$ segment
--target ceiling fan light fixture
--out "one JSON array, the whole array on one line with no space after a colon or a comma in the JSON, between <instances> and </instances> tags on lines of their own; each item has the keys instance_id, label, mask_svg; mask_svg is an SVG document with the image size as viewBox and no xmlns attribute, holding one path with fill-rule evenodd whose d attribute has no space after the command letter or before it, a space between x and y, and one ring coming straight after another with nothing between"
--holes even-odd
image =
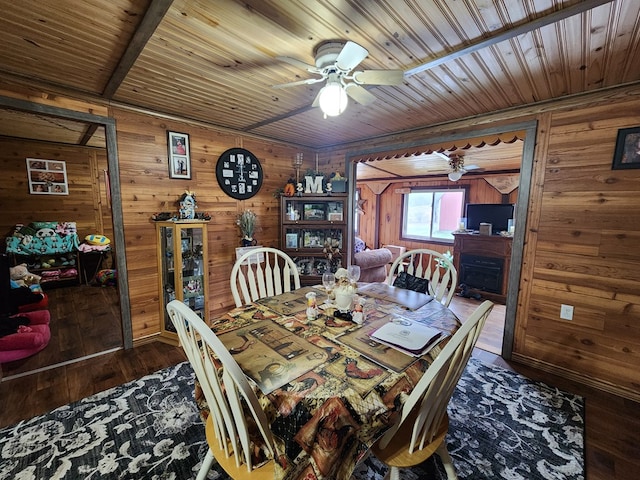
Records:
<instances>
[{"instance_id":1,"label":"ceiling fan light fixture","mask_svg":"<svg viewBox=\"0 0 640 480\"><path fill-rule=\"evenodd\" d=\"M325 116L337 116L344 112L348 103L348 98L344 89L339 81L328 81L326 85L321 90L318 100L320 107Z\"/></svg>"},{"instance_id":2,"label":"ceiling fan light fixture","mask_svg":"<svg viewBox=\"0 0 640 480\"><path fill-rule=\"evenodd\" d=\"M452 171L454 172L450 172L448 175L449 180L454 182L460 180L463 174L461 171Z\"/></svg>"}]
</instances>

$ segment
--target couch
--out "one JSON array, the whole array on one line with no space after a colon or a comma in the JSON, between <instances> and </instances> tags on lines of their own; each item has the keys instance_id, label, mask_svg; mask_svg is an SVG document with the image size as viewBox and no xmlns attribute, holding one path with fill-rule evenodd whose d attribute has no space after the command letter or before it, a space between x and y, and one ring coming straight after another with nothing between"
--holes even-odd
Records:
<instances>
[{"instance_id":1,"label":"couch","mask_svg":"<svg viewBox=\"0 0 640 480\"><path fill-rule=\"evenodd\" d=\"M0 330L2 334L0 338L0 364L18 360L32 355L42 350L48 345L51 336L49 324L50 320L50 313L47 307L48 300L46 294L32 292L28 287L12 288L9 270L9 258L5 255L0 255Z\"/></svg>"},{"instance_id":2,"label":"couch","mask_svg":"<svg viewBox=\"0 0 640 480\"><path fill-rule=\"evenodd\" d=\"M383 282L386 280L387 272L387 265L391 262L392 254L390 250L386 248L381 248L377 249L367 249L354 253L354 264L360 266L361 273L360 274L359 282Z\"/></svg>"}]
</instances>

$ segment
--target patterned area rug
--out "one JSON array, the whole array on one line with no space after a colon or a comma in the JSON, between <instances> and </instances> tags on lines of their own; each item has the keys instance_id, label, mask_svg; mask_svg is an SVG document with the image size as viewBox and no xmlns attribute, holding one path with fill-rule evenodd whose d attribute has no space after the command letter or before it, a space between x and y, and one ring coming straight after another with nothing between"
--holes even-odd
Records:
<instances>
[{"instance_id":1,"label":"patterned area rug","mask_svg":"<svg viewBox=\"0 0 640 480\"><path fill-rule=\"evenodd\" d=\"M0 477L20 480L51 479L193 479L207 450L202 424L193 400L193 373L188 363L183 363L54 410L49 413L0 430ZM531 381L515 373L471 359L449 406L450 422L448 446L460 479L508 479L513 480L584 479L583 434L584 422L582 398L564 393L548 386ZM440 460L435 456L422 465L403 471L403 479L446 479ZM353 479L380 480L387 469L372 456L356 470ZM207 478L227 480L226 474L214 467Z\"/></svg>"}]
</instances>

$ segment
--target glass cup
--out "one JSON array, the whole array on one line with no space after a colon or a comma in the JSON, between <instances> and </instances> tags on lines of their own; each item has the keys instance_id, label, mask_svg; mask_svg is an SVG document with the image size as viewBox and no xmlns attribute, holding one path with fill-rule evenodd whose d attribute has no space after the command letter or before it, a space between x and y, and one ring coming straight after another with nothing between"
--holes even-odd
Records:
<instances>
[{"instance_id":1,"label":"glass cup","mask_svg":"<svg viewBox=\"0 0 640 480\"><path fill-rule=\"evenodd\" d=\"M330 272L325 272L322 277L322 282L328 296L328 301L330 302L336 282L335 275Z\"/></svg>"},{"instance_id":2,"label":"glass cup","mask_svg":"<svg viewBox=\"0 0 640 480\"><path fill-rule=\"evenodd\" d=\"M360 277L361 272L360 267L361 266L355 265L349 265L347 271L349 280L354 284L356 284Z\"/></svg>"}]
</instances>

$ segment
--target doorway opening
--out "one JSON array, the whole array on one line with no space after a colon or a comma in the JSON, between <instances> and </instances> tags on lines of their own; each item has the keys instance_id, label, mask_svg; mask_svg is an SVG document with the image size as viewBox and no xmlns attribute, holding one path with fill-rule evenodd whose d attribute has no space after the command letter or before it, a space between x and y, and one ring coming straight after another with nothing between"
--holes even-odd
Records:
<instances>
[{"instance_id":1,"label":"doorway opening","mask_svg":"<svg viewBox=\"0 0 640 480\"><path fill-rule=\"evenodd\" d=\"M537 122L532 121L470 132L446 135L393 145L385 145L367 150L347 152L346 162L351 193L350 198L354 198L354 189L359 188L362 199L366 200L367 212L359 219L360 237L368 238L367 244L377 248L386 244L403 246L408 250L418 248L433 248L423 242L403 240L398 233L400 228L394 229L393 224L401 219L398 213L401 209L400 197L424 178L433 184L451 185L482 181L485 189L496 188L498 201L484 203L516 203L515 223L516 227L513 232L510 268L501 274L508 277L501 345L499 349L504 359L510 359L512 350L525 230L531 183ZM457 152L469 156L464 163L480 166L453 180L449 176L449 162L444 162L436 172L432 170L436 157L443 153ZM517 152L504 168L495 168L502 156L491 153L492 146L497 143L512 144L516 139L521 140ZM485 157L471 158L468 146L477 144L487 148L478 148ZM454 247L450 244L431 242L442 253ZM499 190L501 183L513 192L506 202L504 193ZM495 179L487 180L489 176L506 178L505 182ZM478 199L472 197L465 201L473 203ZM355 212L355 204L349 206ZM502 308L496 308L496 315ZM349 233L353 238L353 228Z\"/></svg>"},{"instance_id":2,"label":"doorway opening","mask_svg":"<svg viewBox=\"0 0 640 480\"><path fill-rule=\"evenodd\" d=\"M111 211L113 267L118 273L116 286L103 290L98 287L91 287L82 282L76 286L47 291L50 298L49 308L53 322L62 327L54 343L53 337L47 349L59 348L61 355L53 356L48 360L43 356L36 361L29 357L21 364L3 366L3 380L11 379L11 373L22 376L119 349L132 347L132 337L122 219L117 151L114 120L107 117L38 104L0 95L0 135L4 141L19 142L21 137L15 132L30 121L38 121L48 128L30 128L32 132L41 131L53 136L57 130L63 138L80 128L84 150L101 149L107 171L112 181L104 183ZM32 138L24 137L24 141L43 145L47 142L65 145L64 139L55 141L50 138ZM91 136L102 131L101 146L89 146ZM24 222L28 219L36 220L37 212L31 211L24 215L25 220L14 218L15 222ZM91 320L83 324L73 325L83 317ZM21 154L19 159L6 159L20 162L23 170L24 160ZM82 197L88 194L83 191L75 194ZM94 176L99 177L103 172L96 172ZM74 211L70 208L70 219Z\"/></svg>"}]
</instances>

